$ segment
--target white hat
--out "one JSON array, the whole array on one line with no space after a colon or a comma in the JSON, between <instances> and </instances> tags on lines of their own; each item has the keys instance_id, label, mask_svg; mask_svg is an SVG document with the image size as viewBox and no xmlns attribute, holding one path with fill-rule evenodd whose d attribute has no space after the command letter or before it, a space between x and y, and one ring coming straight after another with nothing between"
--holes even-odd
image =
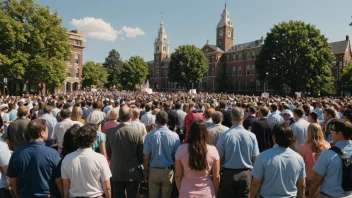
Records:
<instances>
[{"instance_id":1,"label":"white hat","mask_svg":"<svg viewBox=\"0 0 352 198\"><path fill-rule=\"evenodd\" d=\"M287 114L289 114L289 116L291 112L289 111L291 110L286 109L282 111L282 115Z\"/></svg>"},{"instance_id":2,"label":"white hat","mask_svg":"<svg viewBox=\"0 0 352 198\"><path fill-rule=\"evenodd\" d=\"M8 107L8 104L1 104L0 106L0 110L1 110Z\"/></svg>"}]
</instances>

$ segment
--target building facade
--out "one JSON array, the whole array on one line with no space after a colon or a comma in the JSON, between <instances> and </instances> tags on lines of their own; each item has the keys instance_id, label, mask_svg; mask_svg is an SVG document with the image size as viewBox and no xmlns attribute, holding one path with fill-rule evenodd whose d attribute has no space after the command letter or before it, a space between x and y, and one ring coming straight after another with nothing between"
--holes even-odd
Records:
<instances>
[{"instance_id":1,"label":"building facade","mask_svg":"<svg viewBox=\"0 0 352 198\"><path fill-rule=\"evenodd\" d=\"M241 94L259 94L263 92L265 84L257 79L255 65L255 61L264 43L264 37L259 38L249 42L237 44L234 43L235 33L235 29L231 20L230 14L225 6L216 28L216 44L210 44L209 41L201 48L207 58L208 68L208 72L202 80L197 86L197 90L215 92L220 90L219 77L225 70L228 84L226 91ZM150 73L149 77L150 87L156 90L167 90L171 91L184 90L184 88L179 86L176 82L169 82L167 73L170 60L169 42L167 38L163 22L161 22L157 38L154 43L154 60L147 62ZM335 78L335 86L336 94L340 94L341 90L340 85L340 79L343 68L350 64L352 59L351 49L349 37L347 35L345 40L331 43L329 43L335 58L334 64L330 67Z\"/></svg>"},{"instance_id":2,"label":"building facade","mask_svg":"<svg viewBox=\"0 0 352 198\"><path fill-rule=\"evenodd\" d=\"M56 93L69 92L81 89L82 78L83 60L84 39L83 32L78 30L73 30L69 32L68 31L69 38L69 42L72 46L71 53L70 57L68 61L66 61L67 68L66 69L66 76L67 76L65 80L59 88L55 90Z\"/></svg>"}]
</instances>

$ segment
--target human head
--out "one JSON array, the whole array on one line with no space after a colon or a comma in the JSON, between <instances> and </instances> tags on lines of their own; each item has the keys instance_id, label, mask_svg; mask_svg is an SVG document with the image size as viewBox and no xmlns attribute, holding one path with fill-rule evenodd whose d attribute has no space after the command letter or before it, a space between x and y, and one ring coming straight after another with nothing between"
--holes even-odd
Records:
<instances>
[{"instance_id":1,"label":"human head","mask_svg":"<svg viewBox=\"0 0 352 198\"><path fill-rule=\"evenodd\" d=\"M248 109L248 116L250 116L256 113L256 110L254 106L249 106Z\"/></svg>"},{"instance_id":2,"label":"human head","mask_svg":"<svg viewBox=\"0 0 352 198\"><path fill-rule=\"evenodd\" d=\"M330 132L331 130L331 138L333 141L333 143L335 143L341 140L351 140L352 138L352 125L350 122L342 120L338 119L340 120L336 120L331 127Z\"/></svg>"},{"instance_id":3,"label":"human head","mask_svg":"<svg viewBox=\"0 0 352 198\"><path fill-rule=\"evenodd\" d=\"M212 118L212 115L215 111L215 109L211 108L209 108L205 110L204 115L205 118L208 119Z\"/></svg>"},{"instance_id":4,"label":"human head","mask_svg":"<svg viewBox=\"0 0 352 198\"><path fill-rule=\"evenodd\" d=\"M52 107L48 105L45 105L43 111L44 109L44 113L49 114L52 112Z\"/></svg>"},{"instance_id":5,"label":"human head","mask_svg":"<svg viewBox=\"0 0 352 198\"><path fill-rule=\"evenodd\" d=\"M258 118L260 119L268 116L269 112L269 109L266 107L261 107L258 112Z\"/></svg>"},{"instance_id":6,"label":"human head","mask_svg":"<svg viewBox=\"0 0 352 198\"><path fill-rule=\"evenodd\" d=\"M277 111L278 107L279 106L275 103L274 103L270 105L271 111L272 112L273 112Z\"/></svg>"},{"instance_id":7,"label":"human head","mask_svg":"<svg viewBox=\"0 0 352 198\"><path fill-rule=\"evenodd\" d=\"M130 122L132 117L132 112L131 108L127 105L124 105L120 108L119 113L119 117L121 122Z\"/></svg>"},{"instance_id":8,"label":"human head","mask_svg":"<svg viewBox=\"0 0 352 198\"><path fill-rule=\"evenodd\" d=\"M285 110L282 111L282 116L286 122L287 121L290 119L290 110L285 109Z\"/></svg>"},{"instance_id":9,"label":"human head","mask_svg":"<svg viewBox=\"0 0 352 198\"><path fill-rule=\"evenodd\" d=\"M109 112L109 114L108 119L111 120L116 120L114 121L118 120L119 114L119 113L118 109L114 108Z\"/></svg>"},{"instance_id":10,"label":"human head","mask_svg":"<svg viewBox=\"0 0 352 198\"><path fill-rule=\"evenodd\" d=\"M97 136L96 127L92 124L86 124L79 129L76 134L76 144L78 148L90 148L92 145L96 140L96 134Z\"/></svg>"},{"instance_id":11,"label":"human head","mask_svg":"<svg viewBox=\"0 0 352 198\"><path fill-rule=\"evenodd\" d=\"M168 122L168 115L166 111L163 110L159 111L156 115L156 122L158 125L162 125L162 126L167 124Z\"/></svg>"},{"instance_id":12,"label":"human head","mask_svg":"<svg viewBox=\"0 0 352 198\"><path fill-rule=\"evenodd\" d=\"M140 116L140 110L136 107L134 108L132 108L132 120L138 120Z\"/></svg>"},{"instance_id":13,"label":"human head","mask_svg":"<svg viewBox=\"0 0 352 198\"><path fill-rule=\"evenodd\" d=\"M214 124L220 124L223 120L223 114L221 112L217 111L215 111L212 115L212 120Z\"/></svg>"},{"instance_id":14,"label":"human head","mask_svg":"<svg viewBox=\"0 0 352 198\"><path fill-rule=\"evenodd\" d=\"M308 121L310 123L317 123L318 115L316 112L311 112L310 114L309 112Z\"/></svg>"},{"instance_id":15,"label":"human head","mask_svg":"<svg viewBox=\"0 0 352 198\"><path fill-rule=\"evenodd\" d=\"M302 108L295 108L293 114L294 112L294 118L296 121L302 118L304 114L304 112Z\"/></svg>"},{"instance_id":16,"label":"human head","mask_svg":"<svg viewBox=\"0 0 352 198\"><path fill-rule=\"evenodd\" d=\"M293 133L291 129L287 123L284 123L282 124L277 125L277 127L274 127L273 132L273 139L274 143L279 145L281 147L288 148L292 143L292 141Z\"/></svg>"},{"instance_id":17,"label":"human head","mask_svg":"<svg viewBox=\"0 0 352 198\"><path fill-rule=\"evenodd\" d=\"M71 113L70 109L62 109L59 113L62 119L65 119L70 118L71 114Z\"/></svg>"},{"instance_id":18,"label":"human head","mask_svg":"<svg viewBox=\"0 0 352 198\"><path fill-rule=\"evenodd\" d=\"M44 119L37 119L30 121L27 127L27 133L31 140L38 140L43 141L47 140L48 136L48 130L46 122Z\"/></svg>"},{"instance_id":19,"label":"human head","mask_svg":"<svg viewBox=\"0 0 352 198\"><path fill-rule=\"evenodd\" d=\"M326 110L325 108L323 112L325 120L329 120L336 117L336 113L333 109L329 108L326 108Z\"/></svg>"},{"instance_id":20,"label":"human head","mask_svg":"<svg viewBox=\"0 0 352 198\"><path fill-rule=\"evenodd\" d=\"M81 120L83 115L83 112L81 108L82 107L74 106L71 114L71 120L75 121L79 121Z\"/></svg>"},{"instance_id":21,"label":"human head","mask_svg":"<svg viewBox=\"0 0 352 198\"><path fill-rule=\"evenodd\" d=\"M145 107L146 112L150 112L152 108L151 105L152 104L146 104Z\"/></svg>"},{"instance_id":22,"label":"human head","mask_svg":"<svg viewBox=\"0 0 352 198\"><path fill-rule=\"evenodd\" d=\"M189 131L188 140L187 138L189 157L189 165L192 170L196 170L200 171L205 169L206 167L207 144L210 144L208 134L205 123L203 120L195 120L192 124Z\"/></svg>"},{"instance_id":23,"label":"human head","mask_svg":"<svg viewBox=\"0 0 352 198\"><path fill-rule=\"evenodd\" d=\"M69 128L65 133L63 140L63 144L62 155L63 157L72 152L77 150L78 148L75 141L76 139L76 135L80 127L78 124L75 124Z\"/></svg>"},{"instance_id":24,"label":"human head","mask_svg":"<svg viewBox=\"0 0 352 198\"><path fill-rule=\"evenodd\" d=\"M241 125L242 125L243 120L244 116L244 111L241 109L237 107L235 107L231 109L231 118L232 124Z\"/></svg>"},{"instance_id":25,"label":"human head","mask_svg":"<svg viewBox=\"0 0 352 198\"><path fill-rule=\"evenodd\" d=\"M312 123L308 126L307 135L305 142L310 145L313 152L316 153L321 153L321 152L323 149L324 136L321 128L319 124L315 123Z\"/></svg>"},{"instance_id":26,"label":"human head","mask_svg":"<svg viewBox=\"0 0 352 198\"><path fill-rule=\"evenodd\" d=\"M24 117L28 115L28 108L26 106L22 106L18 108L17 115L19 117Z\"/></svg>"},{"instance_id":27,"label":"human head","mask_svg":"<svg viewBox=\"0 0 352 198\"><path fill-rule=\"evenodd\" d=\"M101 109L102 107L103 106L101 101L97 101L93 102L92 108L93 107L95 109Z\"/></svg>"}]
</instances>

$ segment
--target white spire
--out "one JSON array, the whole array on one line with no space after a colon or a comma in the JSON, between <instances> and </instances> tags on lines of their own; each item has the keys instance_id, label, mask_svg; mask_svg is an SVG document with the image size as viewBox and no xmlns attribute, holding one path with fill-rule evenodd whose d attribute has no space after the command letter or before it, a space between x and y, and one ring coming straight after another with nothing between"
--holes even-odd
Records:
<instances>
[{"instance_id":1,"label":"white spire","mask_svg":"<svg viewBox=\"0 0 352 198\"><path fill-rule=\"evenodd\" d=\"M225 6L225 8L222 13L221 16L221 18L218 24L218 28L225 26L233 27L232 20L231 22L230 14L227 9L226 7L226 3Z\"/></svg>"},{"instance_id":2,"label":"white spire","mask_svg":"<svg viewBox=\"0 0 352 198\"><path fill-rule=\"evenodd\" d=\"M164 53L169 54L169 41L167 39L167 35L164 27L163 18L162 20L161 18L160 27L158 31L158 36L155 40L155 44L154 42L155 48L155 53Z\"/></svg>"}]
</instances>

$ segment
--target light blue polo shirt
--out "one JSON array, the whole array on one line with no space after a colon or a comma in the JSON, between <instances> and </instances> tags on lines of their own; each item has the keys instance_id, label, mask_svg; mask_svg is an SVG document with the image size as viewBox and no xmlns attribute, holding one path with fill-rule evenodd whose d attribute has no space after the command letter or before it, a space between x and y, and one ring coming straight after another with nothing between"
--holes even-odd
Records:
<instances>
[{"instance_id":1,"label":"light blue polo shirt","mask_svg":"<svg viewBox=\"0 0 352 198\"><path fill-rule=\"evenodd\" d=\"M342 186L342 160L334 151L330 150L326 150L321 153L318 159L313 168L315 172L324 177L320 185L320 191L330 196L338 197L342 197L352 195L352 191L347 192L343 191ZM346 157L350 158L352 154L352 140L341 140L336 143L335 146L339 147L346 156Z\"/></svg>"},{"instance_id":2,"label":"light blue polo shirt","mask_svg":"<svg viewBox=\"0 0 352 198\"><path fill-rule=\"evenodd\" d=\"M295 150L297 151L300 145L304 143L306 138L307 134L308 127L310 123L305 120L306 119L300 118L297 122L293 123L290 127L292 131L294 136L296 136L296 141Z\"/></svg>"},{"instance_id":3,"label":"light blue polo shirt","mask_svg":"<svg viewBox=\"0 0 352 198\"><path fill-rule=\"evenodd\" d=\"M174 158L177 150L180 144L180 140L178 134L170 130L169 130L167 126L158 126L156 129L148 133L145 138L144 142L143 153L151 155L150 166L153 167L169 167L173 165L174 165Z\"/></svg>"},{"instance_id":4,"label":"light blue polo shirt","mask_svg":"<svg viewBox=\"0 0 352 198\"><path fill-rule=\"evenodd\" d=\"M281 112L277 110L277 111L271 113L267 118L268 119L272 121L273 123L277 124L285 122L282 116L281 117Z\"/></svg>"},{"instance_id":5,"label":"light blue polo shirt","mask_svg":"<svg viewBox=\"0 0 352 198\"><path fill-rule=\"evenodd\" d=\"M261 181L260 195L265 198L276 198L293 197L297 196L297 190L296 183L300 177L304 179L306 175L305 170L305 166L303 158L296 152L289 148L285 148L278 146L280 145L275 144L272 149L267 150L260 154L256 159L253 170L251 171L251 175L256 179Z\"/></svg>"},{"instance_id":6,"label":"light blue polo shirt","mask_svg":"<svg viewBox=\"0 0 352 198\"><path fill-rule=\"evenodd\" d=\"M230 169L238 169L251 168L253 167L252 160L252 156L258 156L259 152L258 143L255 135L247 130L242 126L237 125L233 125L229 130L220 135L216 147L220 156L224 158L224 162L223 167Z\"/></svg>"}]
</instances>

